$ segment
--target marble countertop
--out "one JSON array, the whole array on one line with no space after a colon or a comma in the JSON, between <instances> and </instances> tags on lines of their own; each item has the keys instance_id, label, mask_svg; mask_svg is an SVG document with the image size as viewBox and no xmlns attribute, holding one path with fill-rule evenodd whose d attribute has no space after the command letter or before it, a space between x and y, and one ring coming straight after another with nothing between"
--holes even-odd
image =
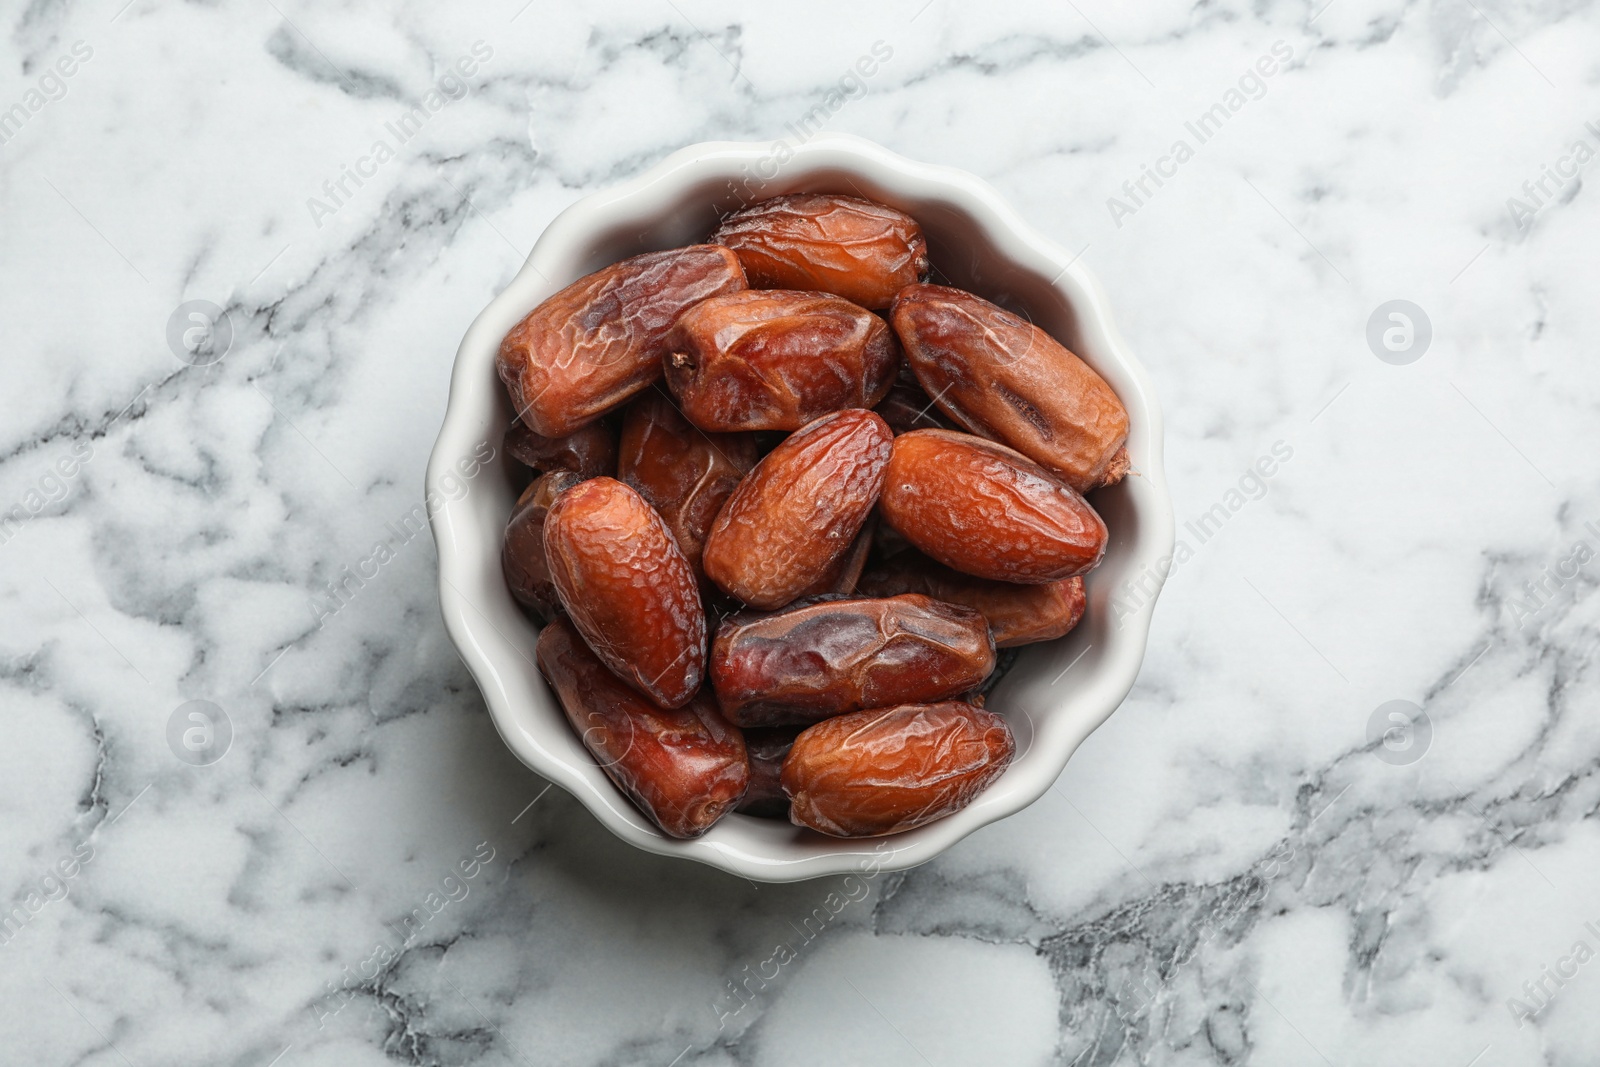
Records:
<instances>
[{"instance_id":1,"label":"marble countertop","mask_svg":"<svg viewBox=\"0 0 1600 1067\"><path fill-rule=\"evenodd\" d=\"M1600 562L1600 328L1583 320L1600 279L1600 204L1587 187L1600 147L1600 11L1552 0L1228 0L1194 5L839 3L758 15L731 3L313 5L302 0L68 0L11 5L0 50L0 716L0 1043L6 1063L90 1065L632 1065L1585 1064L1600 1060L1600 718L1596 717ZM1164 402L1180 544L1138 686L1042 800L917 870L767 887L628 848L507 753L440 624L431 537L408 530L460 335L562 207L696 140L801 138L820 128L860 134L911 157L971 169L1097 272ZM347 568L372 574L353 597L328 600Z\"/></svg>"}]
</instances>

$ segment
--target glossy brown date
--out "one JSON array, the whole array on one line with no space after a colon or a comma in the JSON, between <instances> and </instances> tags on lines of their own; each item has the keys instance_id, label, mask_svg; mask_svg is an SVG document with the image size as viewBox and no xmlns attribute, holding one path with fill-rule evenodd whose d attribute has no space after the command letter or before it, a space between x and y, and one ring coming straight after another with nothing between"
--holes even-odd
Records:
<instances>
[{"instance_id":1,"label":"glossy brown date","mask_svg":"<svg viewBox=\"0 0 1600 1067\"><path fill-rule=\"evenodd\" d=\"M662 516L698 579L703 578L702 559L705 539L721 507L757 461L756 439L750 434L707 433L690 424L658 387L646 391L627 408L623 417L617 478L639 492Z\"/></svg>"},{"instance_id":2,"label":"glossy brown date","mask_svg":"<svg viewBox=\"0 0 1600 1067\"><path fill-rule=\"evenodd\" d=\"M545 521L544 542L552 580L564 608L595 654L618 676L663 708L678 708L690 700L703 681L707 639L706 620L694 574L661 516L635 491L616 479L603 477L581 482L557 496Z\"/></svg>"},{"instance_id":3,"label":"glossy brown date","mask_svg":"<svg viewBox=\"0 0 1600 1067\"><path fill-rule=\"evenodd\" d=\"M544 628L535 647L539 670L554 691L573 729L610 779L665 833L676 838L698 837L742 799L749 781L749 765L741 732L721 717L709 695L702 693L684 707L663 711L617 678L596 656L567 619L559 619Z\"/></svg>"},{"instance_id":4,"label":"glossy brown date","mask_svg":"<svg viewBox=\"0 0 1600 1067\"><path fill-rule=\"evenodd\" d=\"M823 579L835 562L851 548L879 495L894 438L881 418L864 409L847 409L818 419L792 434L763 458L732 494L714 522L703 553L705 574L720 588L749 606L765 610L780 608Z\"/></svg>"},{"instance_id":5,"label":"glossy brown date","mask_svg":"<svg viewBox=\"0 0 1600 1067\"><path fill-rule=\"evenodd\" d=\"M998 778L1014 757L1015 740L1004 718L958 701L855 712L826 720L801 732L784 763L780 779L791 802L790 821L836 837L878 836L914 829L961 809Z\"/></svg>"},{"instance_id":6,"label":"glossy brown date","mask_svg":"<svg viewBox=\"0 0 1600 1067\"><path fill-rule=\"evenodd\" d=\"M1107 383L1078 357L1032 323L970 293L939 285L912 285L895 296L891 319L920 384L949 416L972 433L1006 444L1053 471L1081 493L1122 479L1130 463L1124 446L1129 427L1126 409Z\"/></svg>"},{"instance_id":7,"label":"glossy brown date","mask_svg":"<svg viewBox=\"0 0 1600 1067\"><path fill-rule=\"evenodd\" d=\"M513 420L503 439L504 450L514 459L538 472L565 470L576 472L585 478L616 474L618 448L615 432L601 421L593 422L564 437L551 438L535 433L519 420Z\"/></svg>"},{"instance_id":8,"label":"glossy brown date","mask_svg":"<svg viewBox=\"0 0 1600 1067\"><path fill-rule=\"evenodd\" d=\"M765 726L809 723L860 709L936 701L956 696L980 684L995 666L995 650L985 618L975 610L913 594L882 599L828 598L769 614L741 613L722 622L713 645L709 673L721 710L739 726Z\"/></svg>"},{"instance_id":9,"label":"glossy brown date","mask_svg":"<svg viewBox=\"0 0 1600 1067\"><path fill-rule=\"evenodd\" d=\"M735 256L727 248L700 245L633 256L578 280L540 304L508 333L498 351L497 368L521 421L543 437L563 437L615 407L660 377L661 342L683 309L703 299L745 288L744 276Z\"/></svg>"},{"instance_id":10,"label":"glossy brown date","mask_svg":"<svg viewBox=\"0 0 1600 1067\"><path fill-rule=\"evenodd\" d=\"M896 437L879 506L881 518L921 551L956 570L982 578L1028 584L1051 583L1086 571L1098 563L1106 546L1107 530L1102 520L1081 496L1057 476L1011 448L966 434L942 430L918 430Z\"/></svg>"},{"instance_id":11,"label":"glossy brown date","mask_svg":"<svg viewBox=\"0 0 1600 1067\"><path fill-rule=\"evenodd\" d=\"M788 820L789 801L781 786L781 766L801 728L797 726L743 729L750 770L749 785L737 809L741 813L763 818Z\"/></svg>"},{"instance_id":12,"label":"glossy brown date","mask_svg":"<svg viewBox=\"0 0 1600 1067\"><path fill-rule=\"evenodd\" d=\"M665 341L665 380L689 420L706 431L795 430L827 412L856 407L869 408L885 398L899 365L899 345L884 320L849 301L822 293L781 290L746 290L704 300L684 312Z\"/></svg>"},{"instance_id":13,"label":"glossy brown date","mask_svg":"<svg viewBox=\"0 0 1600 1067\"><path fill-rule=\"evenodd\" d=\"M543 531L549 508L559 493L583 480L583 476L570 470L553 470L540 476L525 489L514 507L504 535L502 555L503 572L510 592L520 604L535 611L546 621L553 619L563 610L551 579L543 541Z\"/></svg>"},{"instance_id":14,"label":"glossy brown date","mask_svg":"<svg viewBox=\"0 0 1600 1067\"><path fill-rule=\"evenodd\" d=\"M888 597L906 593L916 593L977 610L986 617L997 648L1009 648L1059 638L1073 629L1082 617L1086 602L1083 579L1077 576L1039 585L1022 585L979 578L955 571L917 552L905 552L869 566L857 584L861 594L876 597Z\"/></svg>"},{"instance_id":15,"label":"glossy brown date","mask_svg":"<svg viewBox=\"0 0 1600 1067\"><path fill-rule=\"evenodd\" d=\"M929 266L926 242L916 221L902 212L868 200L833 194L804 193L770 198L728 215L709 241L735 250L752 287L819 291L835 294L871 310L888 307L898 289L926 278Z\"/></svg>"}]
</instances>

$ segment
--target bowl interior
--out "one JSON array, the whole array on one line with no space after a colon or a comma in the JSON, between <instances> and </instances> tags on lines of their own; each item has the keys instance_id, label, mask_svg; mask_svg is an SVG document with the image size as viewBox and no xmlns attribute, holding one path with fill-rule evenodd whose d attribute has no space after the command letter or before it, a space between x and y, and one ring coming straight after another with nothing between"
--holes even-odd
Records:
<instances>
[{"instance_id":1,"label":"bowl interior","mask_svg":"<svg viewBox=\"0 0 1600 1067\"><path fill-rule=\"evenodd\" d=\"M496 452L468 492L447 497L434 515L447 627L483 689L503 738L528 764L574 793L618 834L652 851L689 856L753 878L785 881L871 866L890 870L924 861L978 827L1024 806L1050 787L1076 745L1120 703L1136 676L1163 556L1172 550L1172 521L1161 473L1159 414L1142 371L1115 334L1098 288L1071 256L1035 236L978 180L961 172L915 164L854 138L820 137L797 150L769 181L752 178L770 158L770 145L696 145L634 180L576 203L550 225L520 274L475 322L458 354L448 417L429 469L430 490L466 454L488 442ZM1064 639L1025 648L987 705L1007 717L1017 736L1018 756L1002 778L962 812L918 830L879 840L839 841L777 821L730 814L701 839L684 843L663 837L609 782L578 741L532 664L537 628L519 611L500 578L500 536L524 474L500 453L499 441L513 414L495 373L494 356L503 335L539 302L576 278L633 254L703 241L726 212L758 199L795 191L833 192L879 200L917 217L927 236L937 279L981 295L1033 320L1087 361L1115 388L1130 411L1132 476L1090 496L1111 532L1103 563L1085 579L1089 605L1083 622ZM1142 581L1150 593L1111 603L1123 583Z\"/></svg>"}]
</instances>

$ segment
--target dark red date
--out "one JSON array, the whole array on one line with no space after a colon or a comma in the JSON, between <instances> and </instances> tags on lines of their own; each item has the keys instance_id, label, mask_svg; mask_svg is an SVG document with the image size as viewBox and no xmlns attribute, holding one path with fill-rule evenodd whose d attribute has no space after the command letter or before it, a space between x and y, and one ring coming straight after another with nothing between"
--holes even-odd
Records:
<instances>
[{"instance_id":1,"label":"dark red date","mask_svg":"<svg viewBox=\"0 0 1600 1067\"><path fill-rule=\"evenodd\" d=\"M703 681L707 641L706 620L694 574L663 519L637 492L613 478L595 478L569 488L556 497L545 520L544 541L553 584L571 620L598 657L620 677L663 708L678 708L690 700Z\"/></svg>"},{"instance_id":2,"label":"dark red date","mask_svg":"<svg viewBox=\"0 0 1600 1067\"><path fill-rule=\"evenodd\" d=\"M962 574L912 550L873 564L863 574L858 584L859 593L880 598L913 592L978 610L986 617L997 648L1009 648L1058 638L1071 631L1082 617L1086 602L1083 579L1077 576L1036 586L990 580Z\"/></svg>"},{"instance_id":3,"label":"dark red date","mask_svg":"<svg viewBox=\"0 0 1600 1067\"><path fill-rule=\"evenodd\" d=\"M718 587L750 606L768 611L783 606L823 580L837 560L851 548L879 495L893 438L885 422L868 410L849 409L820 418L795 432L764 457L729 498L712 527L703 556L705 573Z\"/></svg>"},{"instance_id":4,"label":"dark red date","mask_svg":"<svg viewBox=\"0 0 1600 1067\"><path fill-rule=\"evenodd\" d=\"M831 597L770 614L742 613L723 621L713 645L709 675L723 713L738 726L763 726L808 723L860 709L936 701L955 696L980 684L995 666L995 651L985 618L975 610L913 594L881 599Z\"/></svg>"},{"instance_id":5,"label":"dark red date","mask_svg":"<svg viewBox=\"0 0 1600 1067\"><path fill-rule=\"evenodd\" d=\"M538 434L553 438L564 437L620 404L661 377L662 342L681 312L701 299L746 288L743 273L734 254L724 247L700 245L636 255L578 280L540 304L507 334L498 353L497 368L521 421Z\"/></svg>"},{"instance_id":6,"label":"dark red date","mask_svg":"<svg viewBox=\"0 0 1600 1067\"><path fill-rule=\"evenodd\" d=\"M722 717L708 694L702 693L684 707L664 711L617 678L596 656L567 619L559 619L544 628L537 643L536 656L540 672L553 689L570 724L607 775L664 833L676 838L698 837L741 801L749 782L749 765L741 732Z\"/></svg>"},{"instance_id":7,"label":"dark red date","mask_svg":"<svg viewBox=\"0 0 1600 1067\"><path fill-rule=\"evenodd\" d=\"M1031 322L968 292L939 285L913 285L895 297L892 319L909 363L924 388L953 419L973 433L1006 444L1053 471L1080 493L1122 479L1130 459L1124 446L1130 428L1126 408L1108 384L1073 353Z\"/></svg>"},{"instance_id":8,"label":"dark red date","mask_svg":"<svg viewBox=\"0 0 1600 1067\"><path fill-rule=\"evenodd\" d=\"M873 407L889 392L900 357L898 342L881 318L843 299L821 293L784 290L746 290L704 300L684 312L666 340L665 377L685 416L705 431L794 430L833 410Z\"/></svg>"},{"instance_id":9,"label":"dark red date","mask_svg":"<svg viewBox=\"0 0 1600 1067\"><path fill-rule=\"evenodd\" d=\"M512 595L522 605L533 610L545 621L553 619L563 610L551 578L543 540L543 531L549 507L561 492L583 480L582 476L570 470L553 470L540 476L526 488L517 501L505 531L502 554L503 572Z\"/></svg>"},{"instance_id":10,"label":"dark red date","mask_svg":"<svg viewBox=\"0 0 1600 1067\"><path fill-rule=\"evenodd\" d=\"M734 249L753 287L817 291L835 294L871 310L887 308L898 289L926 278L929 268L927 245L917 221L910 216L880 203L837 194L801 193L766 199L727 216L709 241Z\"/></svg>"},{"instance_id":11,"label":"dark red date","mask_svg":"<svg viewBox=\"0 0 1600 1067\"><path fill-rule=\"evenodd\" d=\"M740 813L763 818L788 820L789 801L781 786L781 766L801 729L797 726L747 729L743 731L750 768L750 784L737 809Z\"/></svg>"},{"instance_id":12,"label":"dark red date","mask_svg":"<svg viewBox=\"0 0 1600 1067\"><path fill-rule=\"evenodd\" d=\"M613 430L600 421L588 424L565 437L549 438L536 433L517 420L513 420L504 437L504 449L511 457L538 472L565 470L576 472L584 478L614 475L617 469L617 440Z\"/></svg>"},{"instance_id":13,"label":"dark red date","mask_svg":"<svg viewBox=\"0 0 1600 1067\"><path fill-rule=\"evenodd\" d=\"M1102 520L1079 494L1058 477L1011 448L966 434L941 430L920 430L896 436L879 508L882 518L917 548L954 569L982 578L1039 585L1079 574L1097 565L1106 547L1107 531Z\"/></svg>"},{"instance_id":14,"label":"dark red date","mask_svg":"<svg viewBox=\"0 0 1600 1067\"><path fill-rule=\"evenodd\" d=\"M793 823L836 837L878 836L913 829L963 808L1002 774L1014 755L1015 740L1004 718L958 701L857 712L828 719L803 731L786 757L781 774L783 787L791 801L790 818Z\"/></svg>"},{"instance_id":15,"label":"dark red date","mask_svg":"<svg viewBox=\"0 0 1600 1067\"><path fill-rule=\"evenodd\" d=\"M630 405L623 417L618 478L636 490L661 514L698 579L704 577L702 562L705 540L718 513L741 479L754 467L758 459L755 438L749 434L707 433L690 424L658 387L648 391Z\"/></svg>"}]
</instances>

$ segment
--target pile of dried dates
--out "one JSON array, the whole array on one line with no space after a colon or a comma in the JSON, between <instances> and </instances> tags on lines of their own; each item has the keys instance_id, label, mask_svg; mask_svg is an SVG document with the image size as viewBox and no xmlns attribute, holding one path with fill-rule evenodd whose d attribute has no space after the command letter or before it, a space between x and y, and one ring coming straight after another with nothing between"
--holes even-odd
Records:
<instances>
[{"instance_id":1,"label":"pile of dried dates","mask_svg":"<svg viewBox=\"0 0 1600 1067\"><path fill-rule=\"evenodd\" d=\"M540 304L503 339L496 365L517 413L505 450L537 475L518 499L504 536L503 569L514 598L543 621L536 660L576 733L613 781L668 836L694 838L730 811L781 819L837 837L878 836L918 827L964 807L1004 771L1016 749L1007 720L982 707L1002 650L1059 637L1077 625L1086 604L1082 576L1102 559L1108 530L1082 494L1124 477L1128 415L1109 385L1069 350L1025 319L963 290L930 283L926 240L914 218L879 203L831 194L791 194L728 215L704 244L634 256L580 279Z\"/></svg>"}]
</instances>

